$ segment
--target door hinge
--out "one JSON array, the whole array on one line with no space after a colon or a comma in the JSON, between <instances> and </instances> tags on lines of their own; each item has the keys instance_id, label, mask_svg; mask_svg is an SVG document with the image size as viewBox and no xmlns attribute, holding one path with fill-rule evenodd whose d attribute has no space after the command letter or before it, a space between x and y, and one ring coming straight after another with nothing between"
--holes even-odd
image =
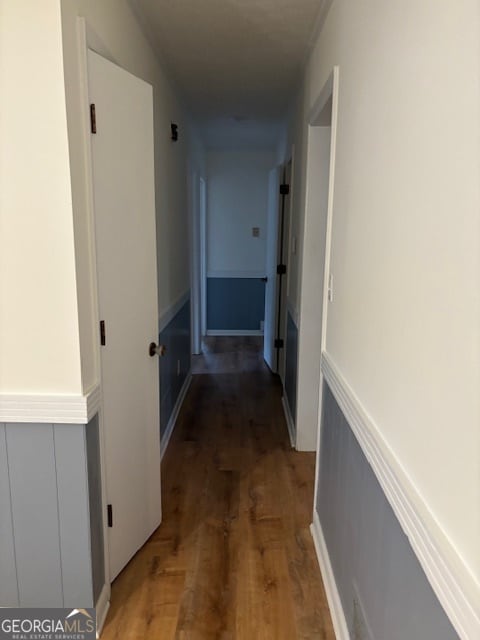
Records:
<instances>
[{"instance_id":1,"label":"door hinge","mask_svg":"<svg viewBox=\"0 0 480 640\"><path fill-rule=\"evenodd\" d=\"M274 344L274 348L279 349L283 348L284 346L284 340L282 339L275 339Z\"/></svg>"},{"instance_id":2,"label":"door hinge","mask_svg":"<svg viewBox=\"0 0 480 640\"><path fill-rule=\"evenodd\" d=\"M281 264L277 265L277 274L280 275L285 275L287 271L286 265L284 264Z\"/></svg>"},{"instance_id":3,"label":"door hinge","mask_svg":"<svg viewBox=\"0 0 480 640\"><path fill-rule=\"evenodd\" d=\"M290 185L285 183L284 184L280 184L280 195L284 196L289 195Z\"/></svg>"},{"instance_id":4,"label":"door hinge","mask_svg":"<svg viewBox=\"0 0 480 640\"><path fill-rule=\"evenodd\" d=\"M94 103L90 104L90 115L91 131L92 135L97 133L96 116L96 107Z\"/></svg>"},{"instance_id":5,"label":"door hinge","mask_svg":"<svg viewBox=\"0 0 480 640\"><path fill-rule=\"evenodd\" d=\"M105 346L106 344L106 335L105 322L106 321L102 320L100 322L100 340L101 346Z\"/></svg>"},{"instance_id":6,"label":"door hinge","mask_svg":"<svg viewBox=\"0 0 480 640\"><path fill-rule=\"evenodd\" d=\"M108 504L107 507L107 523L109 528L112 528L113 526L113 509L111 504Z\"/></svg>"}]
</instances>

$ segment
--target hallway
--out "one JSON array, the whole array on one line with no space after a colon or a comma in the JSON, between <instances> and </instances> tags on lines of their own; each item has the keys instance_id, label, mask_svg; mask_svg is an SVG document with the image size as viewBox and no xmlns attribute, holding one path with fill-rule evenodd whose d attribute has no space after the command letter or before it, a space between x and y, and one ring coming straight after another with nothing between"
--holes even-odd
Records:
<instances>
[{"instance_id":1,"label":"hallway","mask_svg":"<svg viewBox=\"0 0 480 640\"><path fill-rule=\"evenodd\" d=\"M195 357L193 371L209 371L195 374L162 465L163 523L113 584L111 606L102 638L128 640L136 638L181 639L293 640L297 638L332 640L334 635L309 527L312 514L315 457L313 453L301 453L291 450L281 405L280 388L263 362L259 338L207 338L204 356Z\"/></svg>"}]
</instances>

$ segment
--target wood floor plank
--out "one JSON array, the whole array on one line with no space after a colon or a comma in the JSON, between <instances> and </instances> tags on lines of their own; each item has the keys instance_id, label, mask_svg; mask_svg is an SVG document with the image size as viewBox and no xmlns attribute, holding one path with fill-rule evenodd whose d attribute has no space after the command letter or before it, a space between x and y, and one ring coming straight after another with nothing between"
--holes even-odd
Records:
<instances>
[{"instance_id":1,"label":"wood floor plank","mask_svg":"<svg viewBox=\"0 0 480 640\"><path fill-rule=\"evenodd\" d=\"M112 604L102 636L105 640L163 639L169 640L331 640L335 638L309 527L312 511L315 455L291 450L281 403L281 389L278 381L264 365L258 338L207 338L204 356L195 358L193 380L162 465L163 523L115 581L112 587Z\"/></svg>"}]
</instances>

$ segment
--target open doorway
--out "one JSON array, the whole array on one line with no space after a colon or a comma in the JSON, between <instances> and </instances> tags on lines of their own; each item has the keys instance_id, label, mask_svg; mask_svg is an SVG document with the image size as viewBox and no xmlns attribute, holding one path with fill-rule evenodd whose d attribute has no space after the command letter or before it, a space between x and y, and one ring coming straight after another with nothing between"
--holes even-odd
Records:
<instances>
[{"instance_id":1,"label":"open doorway","mask_svg":"<svg viewBox=\"0 0 480 640\"><path fill-rule=\"evenodd\" d=\"M274 152L264 150L221 150L212 150L207 153L207 170L208 182L205 186L204 206L204 240L202 244L204 277L204 289L203 335L209 337L259 337L263 336L265 283L265 261L267 216L268 172L274 161Z\"/></svg>"}]
</instances>

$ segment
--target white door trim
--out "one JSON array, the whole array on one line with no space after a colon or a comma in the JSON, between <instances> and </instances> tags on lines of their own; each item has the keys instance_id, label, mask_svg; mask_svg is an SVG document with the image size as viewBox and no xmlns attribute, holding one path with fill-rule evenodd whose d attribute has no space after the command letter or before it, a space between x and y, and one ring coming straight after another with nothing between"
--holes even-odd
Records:
<instances>
[{"instance_id":1,"label":"white door trim","mask_svg":"<svg viewBox=\"0 0 480 640\"><path fill-rule=\"evenodd\" d=\"M328 314L328 287L330 274L332 233L336 154L336 145L338 126L339 76L339 66L334 66L330 75L315 101L309 114L308 121L308 126L318 126L322 124L318 121L327 102L332 98L331 117L331 134L327 216L325 240L325 258L321 336L321 351L318 355L319 359L322 352L326 350ZM323 375L320 371L318 410L317 422L316 463L314 493L314 511L317 501L317 495L319 475L320 451L320 430L323 405Z\"/></svg>"},{"instance_id":2,"label":"white door trim","mask_svg":"<svg viewBox=\"0 0 480 640\"><path fill-rule=\"evenodd\" d=\"M82 133L85 174L86 209L87 225L89 234L88 241L90 264L90 284L92 300L94 331L99 325L98 285L96 269L96 256L95 237L93 169L90 124L88 78L88 49L90 48L102 53L111 59L112 57L108 49L83 17L77 17L77 48L79 67L79 76L80 84L79 89L80 103L79 107L82 114ZM101 606L101 615L97 623L97 635L99 635L110 604L111 588L108 535L108 525L106 515L106 506L107 502L105 472L105 434L103 416L103 402L100 398L99 409L99 437L101 476L101 498L102 502L105 582L98 605ZM101 374L100 347L98 342L95 349L95 363L101 399Z\"/></svg>"}]
</instances>

